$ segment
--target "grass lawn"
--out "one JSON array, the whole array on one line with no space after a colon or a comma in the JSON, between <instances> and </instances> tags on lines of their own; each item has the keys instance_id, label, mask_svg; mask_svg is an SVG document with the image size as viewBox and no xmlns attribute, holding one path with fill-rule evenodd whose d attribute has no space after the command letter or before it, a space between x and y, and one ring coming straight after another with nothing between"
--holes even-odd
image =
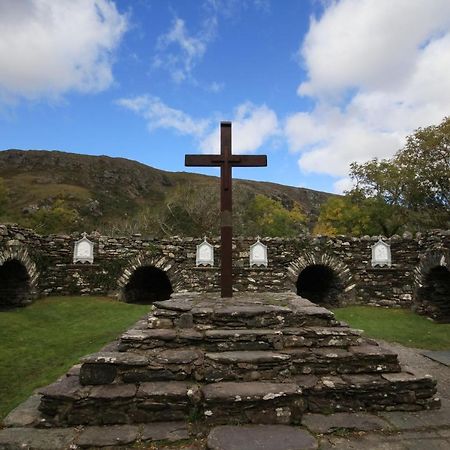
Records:
<instances>
[{"instance_id":1,"label":"grass lawn","mask_svg":"<svg viewBox=\"0 0 450 450\"><path fill-rule=\"evenodd\" d=\"M396 342L406 346L411 347L433 350L450 350L450 324L439 324L435 323L423 316L420 316L408 310L392 309L388 309L364 306L352 306L350 307L340 308L333 310L338 320L342 320L348 323L351 327L364 330L366 336L377 338L392 342Z\"/></svg>"},{"instance_id":2,"label":"grass lawn","mask_svg":"<svg viewBox=\"0 0 450 450\"><path fill-rule=\"evenodd\" d=\"M97 351L105 344L113 340L123 331L145 314L151 307L123 303L106 298L90 297L52 297L39 300L27 307L0 313L0 421L7 413L30 395L34 389L51 383L64 373L84 355Z\"/></svg>"}]
</instances>

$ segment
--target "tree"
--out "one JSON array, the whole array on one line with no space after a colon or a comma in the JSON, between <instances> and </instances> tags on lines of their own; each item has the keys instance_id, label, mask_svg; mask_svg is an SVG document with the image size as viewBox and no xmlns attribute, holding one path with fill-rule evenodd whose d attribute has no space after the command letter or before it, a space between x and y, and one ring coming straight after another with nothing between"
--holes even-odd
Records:
<instances>
[{"instance_id":1,"label":"tree","mask_svg":"<svg viewBox=\"0 0 450 450\"><path fill-rule=\"evenodd\" d=\"M374 216L378 221L383 220L383 226L387 231L390 227L388 221L395 225L394 228L406 227L412 230L419 230L434 227L446 228L450 226L450 118L445 118L440 125L420 128L407 138L406 145L395 154L393 158L380 160L375 159L362 164L352 163L350 175L355 186L348 194L354 199L359 199L359 206L364 207L371 206L379 213Z\"/></svg>"},{"instance_id":2,"label":"tree","mask_svg":"<svg viewBox=\"0 0 450 450\"><path fill-rule=\"evenodd\" d=\"M76 230L79 224L80 217L77 211L67 206L63 200L56 200L51 207L41 208L32 215L31 220L31 226L38 232L47 234L63 232L68 232Z\"/></svg>"},{"instance_id":3,"label":"tree","mask_svg":"<svg viewBox=\"0 0 450 450\"><path fill-rule=\"evenodd\" d=\"M249 205L244 216L244 226L246 231L245 235L277 236L281 236L285 237L294 236L305 230L306 217L302 212L300 206L296 203L291 210L284 208L282 204L278 201L261 194L257 194Z\"/></svg>"},{"instance_id":4,"label":"tree","mask_svg":"<svg viewBox=\"0 0 450 450\"><path fill-rule=\"evenodd\" d=\"M187 235L191 236L214 235L218 234L220 225L219 206L219 191L217 187L206 184L201 187L190 184L183 184L178 186L165 202L165 206L157 213L156 220L163 234L170 235Z\"/></svg>"},{"instance_id":5,"label":"tree","mask_svg":"<svg viewBox=\"0 0 450 450\"><path fill-rule=\"evenodd\" d=\"M404 196L403 200L409 208L416 209L424 206L436 210L446 209L448 213L450 206L450 117L444 119L440 125L420 128L413 134L407 138L407 142L403 150L397 153L394 162L399 165L400 171L404 174L403 178L407 182L404 188Z\"/></svg>"},{"instance_id":6,"label":"tree","mask_svg":"<svg viewBox=\"0 0 450 450\"><path fill-rule=\"evenodd\" d=\"M398 232L403 224L402 216L394 213L396 207L389 205L383 201L376 198L362 198L355 195L349 195L342 197L336 197L330 198L327 202L322 205L317 223L314 228L313 233L333 236L340 234L349 234L357 236L366 234L371 235L381 235L390 236Z\"/></svg>"}]
</instances>

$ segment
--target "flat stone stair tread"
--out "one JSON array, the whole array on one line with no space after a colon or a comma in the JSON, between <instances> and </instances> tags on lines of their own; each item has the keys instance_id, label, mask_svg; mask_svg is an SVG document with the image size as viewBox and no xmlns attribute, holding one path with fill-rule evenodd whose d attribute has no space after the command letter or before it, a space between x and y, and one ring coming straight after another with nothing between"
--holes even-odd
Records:
<instances>
[{"instance_id":1,"label":"flat stone stair tread","mask_svg":"<svg viewBox=\"0 0 450 450\"><path fill-rule=\"evenodd\" d=\"M39 390L40 394L46 397L61 398L67 398L75 400L84 399L88 397L102 398L125 397L131 398L137 396L141 397L152 396L186 397L189 390L196 386L195 382L182 382L178 381L162 382L149 382L137 384L123 383L125 384L113 384L98 386L85 386L80 384L77 377L64 377L56 382L46 387Z\"/></svg>"},{"instance_id":2,"label":"flat stone stair tread","mask_svg":"<svg viewBox=\"0 0 450 450\"><path fill-rule=\"evenodd\" d=\"M290 355L287 355L282 353L266 351L228 351L226 352L206 353L204 358L223 363L247 363L251 364L266 363L275 363L291 359Z\"/></svg>"},{"instance_id":3,"label":"flat stone stair tread","mask_svg":"<svg viewBox=\"0 0 450 450\"><path fill-rule=\"evenodd\" d=\"M214 301L200 300L194 297L184 299L178 298L155 303L156 308L148 318L148 324L150 328L171 328L182 315L190 317L194 327L198 327L251 328L259 327L272 328L279 328L285 326L323 325L333 326L338 324L333 313L325 308L319 307L308 300L299 297L292 293L286 293L280 297L273 295L262 294L259 298L255 293L251 301L243 299L230 299L226 301L215 299Z\"/></svg>"},{"instance_id":4,"label":"flat stone stair tread","mask_svg":"<svg viewBox=\"0 0 450 450\"><path fill-rule=\"evenodd\" d=\"M148 357L142 354L130 352L99 352L85 356L80 359L81 363L94 363L113 364L117 365L138 366L144 366L148 364Z\"/></svg>"},{"instance_id":5,"label":"flat stone stair tread","mask_svg":"<svg viewBox=\"0 0 450 450\"><path fill-rule=\"evenodd\" d=\"M396 355L377 346L367 344L360 346L352 346L347 349L334 347L304 347L283 349L278 351L266 350L238 350L211 352L195 347L167 348L155 348L138 352L101 352L81 358L83 363L80 372L80 380L83 385L96 385L126 382L185 380L191 377L199 381L239 380L248 381L252 379L280 381L298 373L326 373L399 372L401 369Z\"/></svg>"},{"instance_id":6,"label":"flat stone stair tread","mask_svg":"<svg viewBox=\"0 0 450 450\"><path fill-rule=\"evenodd\" d=\"M295 396L301 396L302 390L298 384L294 383L253 382L220 382L202 386L202 391L206 402L211 401L216 401L220 400L233 402L251 400L262 400L271 399L277 397L294 395Z\"/></svg>"},{"instance_id":7,"label":"flat stone stair tread","mask_svg":"<svg viewBox=\"0 0 450 450\"><path fill-rule=\"evenodd\" d=\"M200 330L179 328L169 329L133 329L122 334L117 350L124 352L131 349L142 350L160 347L179 348L185 346L194 346L212 351L273 349L278 350L285 348L309 346L356 346L363 342L360 330L353 330L347 327L291 327L278 329L256 328L251 329L245 328Z\"/></svg>"},{"instance_id":8,"label":"flat stone stair tread","mask_svg":"<svg viewBox=\"0 0 450 450\"><path fill-rule=\"evenodd\" d=\"M284 425L266 425L232 426L228 425L216 427L209 432L207 443L208 449L213 450L314 450L318 448L318 443L314 437L305 430L295 427L291 427Z\"/></svg>"},{"instance_id":9,"label":"flat stone stair tread","mask_svg":"<svg viewBox=\"0 0 450 450\"><path fill-rule=\"evenodd\" d=\"M205 353L204 364L196 369L197 379L212 382L223 380L230 381L270 380L283 381L297 374L314 374L373 373L400 372L401 368L396 355L389 352L385 353L368 347L365 352L355 353L349 350L333 347L312 348L306 347L305 348L285 349L279 352L265 351L238 351Z\"/></svg>"},{"instance_id":10,"label":"flat stone stair tread","mask_svg":"<svg viewBox=\"0 0 450 450\"><path fill-rule=\"evenodd\" d=\"M221 382L202 386L203 402L203 417L206 422L213 423L228 423L232 421L240 423L276 423L287 424L300 422L305 406L301 388L297 384L287 383L257 382L237 383L238 382Z\"/></svg>"}]
</instances>

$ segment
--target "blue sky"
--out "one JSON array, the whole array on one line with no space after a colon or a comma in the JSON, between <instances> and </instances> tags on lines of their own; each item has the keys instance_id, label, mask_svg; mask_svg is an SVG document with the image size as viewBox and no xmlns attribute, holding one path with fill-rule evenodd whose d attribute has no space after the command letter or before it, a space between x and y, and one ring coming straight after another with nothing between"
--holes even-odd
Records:
<instances>
[{"instance_id":1,"label":"blue sky","mask_svg":"<svg viewBox=\"0 0 450 450\"><path fill-rule=\"evenodd\" d=\"M450 110L450 1L442 0L214 0L0 0L0 148L53 149L88 154L126 157L165 170L184 171L184 153L217 151L220 120L233 120L234 151L245 153L264 153L268 155L269 168L242 169L233 171L235 176L335 192L349 187L348 168L352 160L362 162L374 157L390 157L404 142L405 136L418 127L439 123ZM200 173L219 174L215 169L198 169Z\"/></svg>"}]
</instances>

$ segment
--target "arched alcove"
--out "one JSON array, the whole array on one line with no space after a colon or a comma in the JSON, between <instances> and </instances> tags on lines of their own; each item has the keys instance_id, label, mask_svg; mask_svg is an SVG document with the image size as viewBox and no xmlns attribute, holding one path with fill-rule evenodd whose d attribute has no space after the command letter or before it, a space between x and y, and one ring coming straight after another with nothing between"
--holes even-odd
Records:
<instances>
[{"instance_id":1,"label":"arched alcove","mask_svg":"<svg viewBox=\"0 0 450 450\"><path fill-rule=\"evenodd\" d=\"M9 259L0 266L0 308L7 308L24 305L30 302L30 278L26 266L20 261L16 259Z\"/></svg>"},{"instance_id":2,"label":"arched alcove","mask_svg":"<svg viewBox=\"0 0 450 450\"><path fill-rule=\"evenodd\" d=\"M140 266L132 273L123 289L123 298L128 303L150 304L156 301L166 300L169 299L173 291L172 285L166 272L163 270L153 266L147 265L145 266Z\"/></svg>"},{"instance_id":3,"label":"arched alcove","mask_svg":"<svg viewBox=\"0 0 450 450\"><path fill-rule=\"evenodd\" d=\"M450 270L445 266L440 265L431 268L426 274L424 274L422 286L418 289L418 297L420 302L428 304L434 318L442 322L450 322Z\"/></svg>"},{"instance_id":4,"label":"arched alcove","mask_svg":"<svg viewBox=\"0 0 450 450\"><path fill-rule=\"evenodd\" d=\"M355 284L349 268L345 263L338 259L333 254L312 252L304 254L290 263L288 267L288 277L291 283L291 289L294 289L298 295L308 299L315 303L327 306L340 306L353 303L353 295Z\"/></svg>"},{"instance_id":5,"label":"arched alcove","mask_svg":"<svg viewBox=\"0 0 450 450\"><path fill-rule=\"evenodd\" d=\"M339 296L343 291L343 289L336 273L328 266L320 264L316 264L305 267L299 274L296 283L297 295L308 299L317 304L336 305L339 303Z\"/></svg>"}]
</instances>

